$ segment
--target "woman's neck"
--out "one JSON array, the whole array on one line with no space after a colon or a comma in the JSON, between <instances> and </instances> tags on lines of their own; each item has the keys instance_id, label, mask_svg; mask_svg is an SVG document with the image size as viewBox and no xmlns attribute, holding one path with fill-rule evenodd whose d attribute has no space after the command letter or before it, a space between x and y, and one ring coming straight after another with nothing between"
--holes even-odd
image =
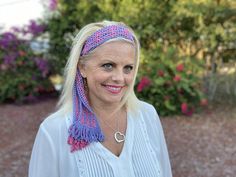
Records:
<instances>
[{"instance_id":1,"label":"woman's neck","mask_svg":"<svg viewBox=\"0 0 236 177\"><path fill-rule=\"evenodd\" d=\"M112 117L119 115L120 115L126 111L125 106L120 107L120 104L105 105L99 104L93 105L93 104L91 105L93 110L98 117L108 121L112 119Z\"/></svg>"}]
</instances>

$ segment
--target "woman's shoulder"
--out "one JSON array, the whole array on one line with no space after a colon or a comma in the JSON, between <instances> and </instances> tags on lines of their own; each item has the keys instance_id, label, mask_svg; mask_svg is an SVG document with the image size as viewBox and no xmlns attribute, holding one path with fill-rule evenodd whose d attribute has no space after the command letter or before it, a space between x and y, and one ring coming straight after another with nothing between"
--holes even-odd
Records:
<instances>
[{"instance_id":1,"label":"woman's shoulder","mask_svg":"<svg viewBox=\"0 0 236 177\"><path fill-rule=\"evenodd\" d=\"M152 127L158 125L158 127L160 123L160 119L158 114L155 108L152 104L142 101L139 101L140 109L139 107L139 112L140 112L142 116L144 121L145 121L147 125Z\"/></svg>"},{"instance_id":2,"label":"woman's shoulder","mask_svg":"<svg viewBox=\"0 0 236 177\"><path fill-rule=\"evenodd\" d=\"M153 105L144 101L139 100L139 108L142 113L151 114L156 114L157 113L156 110Z\"/></svg>"},{"instance_id":3,"label":"woman's shoulder","mask_svg":"<svg viewBox=\"0 0 236 177\"><path fill-rule=\"evenodd\" d=\"M57 111L58 112L53 113L44 119L42 123L40 125L40 129L42 129L50 134L52 134L59 131L67 128L67 122L70 116L70 114L68 114Z\"/></svg>"}]
</instances>

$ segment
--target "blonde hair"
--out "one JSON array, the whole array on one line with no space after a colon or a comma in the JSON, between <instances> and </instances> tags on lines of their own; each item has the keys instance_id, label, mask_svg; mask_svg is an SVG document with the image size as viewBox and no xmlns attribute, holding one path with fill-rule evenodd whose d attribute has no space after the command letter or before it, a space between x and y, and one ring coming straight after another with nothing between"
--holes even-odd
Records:
<instances>
[{"instance_id":1,"label":"blonde hair","mask_svg":"<svg viewBox=\"0 0 236 177\"><path fill-rule=\"evenodd\" d=\"M135 78L136 78L139 64L140 50L140 46L139 42L132 29L127 26L123 23L122 22L106 21L101 21L103 22L92 23L87 25L82 28L76 36L73 41L72 47L64 72L64 82L62 92L60 96L59 101L57 105L58 111L63 111L63 113L67 113L72 111L73 105L73 89L78 63L81 59L81 56L80 56L82 48L84 44L88 37L98 30L106 26L113 25L122 25L128 28L130 32L134 38L135 51L136 55L136 62L134 70L134 78L127 91L121 101L120 108L125 105L126 105L129 110L134 111L135 111L138 105L138 100L134 92ZM122 39L118 39L118 38L115 40L124 40ZM110 41L105 42L106 43Z\"/></svg>"}]
</instances>

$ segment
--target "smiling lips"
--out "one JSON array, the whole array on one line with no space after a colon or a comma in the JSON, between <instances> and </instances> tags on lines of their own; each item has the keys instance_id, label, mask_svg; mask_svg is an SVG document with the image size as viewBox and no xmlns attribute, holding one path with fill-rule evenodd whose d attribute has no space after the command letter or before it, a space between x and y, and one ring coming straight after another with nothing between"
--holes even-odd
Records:
<instances>
[{"instance_id":1,"label":"smiling lips","mask_svg":"<svg viewBox=\"0 0 236 177\"><path fill-rule=\"evenodd\" d=\"M103 85L101 86L105 87L105 89L109 92L113 94L119 94L124 86L120 86L110 85Z\"/></svg>"}]
</instances>

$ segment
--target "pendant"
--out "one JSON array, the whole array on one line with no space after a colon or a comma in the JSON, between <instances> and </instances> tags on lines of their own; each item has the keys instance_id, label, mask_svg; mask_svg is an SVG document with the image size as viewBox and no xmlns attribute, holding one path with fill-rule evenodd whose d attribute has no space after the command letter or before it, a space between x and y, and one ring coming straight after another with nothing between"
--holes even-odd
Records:
<instances>
[{"instance_id":1,"label":"pendant","mask_svg":"<svg viewBox=\"0 0 236 177\"><path fill-rule=\"evenodd\" d=\"M125 139L125 135L118 131L114 134L114 137L117 143L120 143L124 141Z\"/></svg>"}]
</instances>

